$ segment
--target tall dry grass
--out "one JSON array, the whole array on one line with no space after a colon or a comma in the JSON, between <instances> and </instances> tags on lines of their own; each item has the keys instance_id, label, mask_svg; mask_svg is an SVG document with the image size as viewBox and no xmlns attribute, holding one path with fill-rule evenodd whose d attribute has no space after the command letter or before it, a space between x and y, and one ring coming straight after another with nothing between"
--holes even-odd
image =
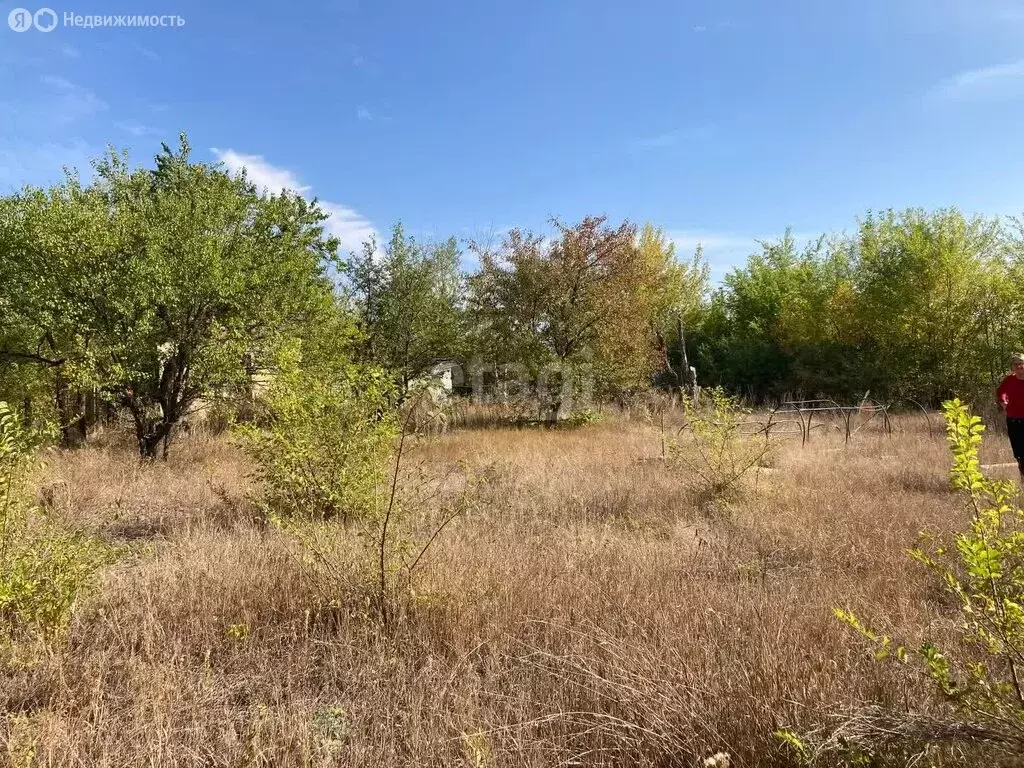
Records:
<instances>
[{"instance_id":1,"label":"tall dry grass","mask_svg":"<svg viewBox=\"0 0 1024 768\"><path fill-rule=\"evenodd\" d=\"M60 766L692 766L717 751L729 752L736 766L791 765L791 755L771 737L777 726L804 727L863 703L927 711L934 706L924 686L871 659L831 614L832 606L850 606L876 625L911 638L948 636L951 624L940 594L904 553L922 530L947 530L965 520L961 506L948 490L946 444L917 417L905 417L892 437L866 428L847 446L837 434L816 433L807 447L787 440L741 495L710 508L690 492L674 468L662 461L661 426L618 418L575 430L471 429L416 441L406 459L429 477L442 478L439 500L462 489L461 478L475 477L471 511L450 525L428 553L399 620L385 631L375 619L354 531L333 527L330 579L282 531L263 525L248 503L245 460L222 438L195 435L179 444L169 463L143 467L114 435L92 448L50 456L40 495L52 514L120 545L122 556L76 613L63 643L0 664L0 728L9 764ZM985 460L1006 461L1008 449L993 440Z\"/></svg>"}]
</instances>

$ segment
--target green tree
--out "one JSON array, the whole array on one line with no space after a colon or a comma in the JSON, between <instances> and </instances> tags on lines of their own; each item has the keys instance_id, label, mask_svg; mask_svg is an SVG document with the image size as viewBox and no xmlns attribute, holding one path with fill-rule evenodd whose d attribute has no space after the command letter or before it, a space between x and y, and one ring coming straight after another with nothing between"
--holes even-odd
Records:
<instances>
[{"instance_id":1,"label":"green tree","mask_svg":"<svg viewBox=\"0 0 1024 768\"><path fill-rule=\"evenodd\" d=\"M459 268L459 249L454 238L435 244L422 244L406 234L399 223L394 228L389 242L379 254L375 241L366 242L362 254L353 254L345 264L345 272L350 281L350 291L364 334L364 357L394 374L402 399L407 394L411 382L426 371L441 358L459 356L463 351L463 283Z\"/></svg>"},{"instance_id":2,"label":"green tree","mask_svg":"<svg viewBox=\"0 0 1024 768\"><path fill-rule=\"evenodd\" d=\"M725 278L723 287L714 295L700 344L702 366L711 373L713 381L758 398L781 394L791 387L792 357L783 351L782 320L799 284L800 257L793 239L788 233L782 240L762 244L762 252L750 256L745 267L733 270Z\"/></svg>"},{"instance_id":3,"label":"green tree","mask_svg":"<svg viewBox=\"0 0 1024 768\"><path fill-rule=\"evenodd\" d=\"M238 427L241 444L256 464L256 476L261 484L261 501L272 516L325 520L338 517L347 522L371 512L394 446L396 423L388 404L393 386L383 369L361 365L336 354L336 347L325 358L322 337L293 342L281 351L274 379L261 397L257 422Z\"/></svg>"},{"instance_id":4,"label":"green tree","mask_svg":"<svg viewBox=\"0 0 1024 768\"><path fill-rule=\"evenodd\" d=\"M647 222L640 231L638 245L647 272L645 301L649 304L650 322L654 345L662 365L676 388L692 388L694 382L690 375L690 353L687 347L687 332L696 329L703 318L709 286L710 269L699 246L691 259L682 261L677 258L674 244L660 228Z\"/></svg>"},{"instance_id":5,"label":"green tree","mask_svg":"<svg viewBox=\"0 0 1024 768\"><path fill-rule=\"evenodd\" d=\"M857 289L860 295L859 323L864 347L871 352L876 379L872 388L897 398L914 397L933 404L956 393L977 396L994 384L988 377L987 346L1000 346L999 340L984 344L986 333L1000 333L993 321L1001 310L993 302L999 295L991 290L999 284L998 275L1004 271L998 222L982 218L968 219L954 209L929 213L919 210L869 215L861 222L855 243Z\"/></svg>"},{"instance_id":6,"label":"green tree","mask_svg":"<svg viewBox=\"0 0 1024 768\"><path fill-rule=\"evenodd\" d=\"M565 402L560 393L567 377L589 368L599 392L609 394L648 383L655 357L650 338L652 298L649 283L652 274L637 245L637 227L627 222L613 229L600 217L589 217L571 227L554 220L558 235L553 241L517 230L511 231L497 250L476 247L481 269L471 279L472 306L484 347L497 360L521 364L533 379L546 376L552 394L552 415L559 414Z\"/></svg>"},{"instance_id":7,"label":"green tree","mask_svg":"<svg viewBox=\"0 0 1024 768\"><path fill-rule=\"evenodd\" d=\"M874 396L896 401L915 400L934 404L956 391L987 401L1011 349L1021 341L1023 310L1015 288L1017 276L1024 276L1019 246L996 221L980 218L968 219L955 210L911 211L868 214L852 237L821 238L799 252L789 234L778 242L762 244L762 253L751 256L745 266L730 273L712 303L701 331L700 356L713 381L758 398L775 397L791 391L850 399L871 391Z\"/></svg>"},{"instance_id":8,"label":"green tree","mask_svg":"<svg viewBox=\"0 0 1024 768\"><path fill-rule=\"evenodd\" d=\"M333 309L332 287L324 268L335 256L337 242L323 234L324 215L316 205L286 191L264 196L243 176L232 177L222 167L190 162L190 150L184 135L176 152L165 145L151 169L130 169L125 158L113 153L95 163L96 180L84 187L74 175L50 190L27 189L12 202L17 214L8 217L4 242L14 258L13 284L5 294L14 297L22 331L5 356L40 355L37 351L44 342L46 360L66 382L96 388L132 413L141 456L155 458L162 443L165 457L174 428L198 400L240 381L273 356L273 350Z\"/></svg>"}]
</instances>

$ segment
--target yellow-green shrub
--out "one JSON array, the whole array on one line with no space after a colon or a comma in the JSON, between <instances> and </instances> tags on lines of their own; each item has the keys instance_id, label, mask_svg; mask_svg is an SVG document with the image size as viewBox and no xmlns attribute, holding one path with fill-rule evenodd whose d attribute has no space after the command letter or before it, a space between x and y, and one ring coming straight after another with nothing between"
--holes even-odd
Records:
<instances>
[{"instance_id":1,"label":"yellow-green shrub","mask_svg":"<svg viewBox=\"0 0 1024 768\"><path fill-rule=\"evenodd\" d=\"M718 388L702 391L702 405L698 408L688 399L684 400L686 423L677 436L667 444L670 463L685 471L681 480L695 492L708 499L715 499L735 490L738 483L746 474L764 463L772 447L766 431L751 436L744 433L744 421L746 414L737 400Z\"/></svg>"},{"instance_id":2,"label":"yellow-green shrub","mask_svg":"<svg viewBox=\"0 0 1024 768\"><path fill-rule=\"evenodd\" d=\"M391 385L382 371L352 364L314 367L303 367L298 350L293 350L283 358L280 370L262 398L257 423L241 425L235 430L245 451L254 460L260 487L260 503L273 515L319 519L360 517L373 508L374 495L384 479L388 459L392 456L396 425L387 400Z\"/></svg>"},{"instance_id":3,"label":"yellow-green shrub","mask_svg":"<svg viewBox=\"0 0 1024 768\"><path fill-rule=\"evenodd\" d=\"M872 645L876 660L907 665L925 677L950 709L938 717L912 712L888 712L872 708L856 713L825 739L802 739L785 730L777 734L808 761L840 747L865 761L896 757L911 763L926 755L935 756L947 752L975 757L978 765L1019 765L1019 756L1024 750L1024 510L1017 504L1018 490L1011 482L990 479L982 473L978 454L985 426L959 399L942 404L952 456L951 485L966 501L971 518L968 529L951 534L946 541L927 539L909 555L930 570L947 595L960 642L942 647L932 640L906 645L889 636L875 632L850 610L836 609L835 614Z\"/></svg>"},{"instance_id":4,"label":"yellow-green shrub","mask_svg":"<svg viewBox=\"0 0 1024 768\"><path fill-rule=\"evenodd\" d=\"M26 481L32 453L30 436L22 426L20 416L4 402L0 402L0 637L11 637L34 631L48 637L63 627L78 597L100 567L111 559L112 549L84 535L63 530L40 514L28 495Z\"/></svg>"}]
</instances>

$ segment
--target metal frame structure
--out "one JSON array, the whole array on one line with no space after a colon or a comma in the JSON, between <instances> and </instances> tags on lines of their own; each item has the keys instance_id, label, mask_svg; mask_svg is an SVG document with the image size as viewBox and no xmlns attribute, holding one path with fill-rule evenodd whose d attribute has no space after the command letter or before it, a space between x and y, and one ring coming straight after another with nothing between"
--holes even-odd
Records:
<instances>
[{"instance_id":1,"label":"metal frame structure","mask_svg":"<svg viewBox=\"0 0 1024 768\"><path fill-rule=\"evenodd\" d=\"M835 429L843 434L846 443L858 432L880 416L887 435L892 436L893 430L889 405L865 399L857 406L844 406L831 399L793 400L783 402L769 413L767 421L744 421L741 425L757 427L750 434L764 433L770 435L775 428L785 425L797 425L797 429L790 429L780 434L800 434L803 446L809 442L814 429ZM856 415L867 415L866 419L859 423L853 422ZM815 417L823 419L815 424Z\"/></svg>"}]
</instances>

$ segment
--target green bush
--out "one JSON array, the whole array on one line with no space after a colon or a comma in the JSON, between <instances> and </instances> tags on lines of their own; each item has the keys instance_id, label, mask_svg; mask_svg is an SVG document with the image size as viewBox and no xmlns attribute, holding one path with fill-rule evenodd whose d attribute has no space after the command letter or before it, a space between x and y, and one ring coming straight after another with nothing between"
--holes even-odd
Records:
<instances>
[{"instance_id":1,"label":"green bush","mask_svg":"<svg viewBox=\"0 0 1024 768\"><path fill-rule=\"evenodd\" d=\"M1019 755L1024 753L1024 510L1016 504L1017 490L1011 482L989 479L981 471L978 454L985 426L959 399L942 404L953 458L950 483L966 499L971 525L944 542L922 537L922 544L908 554L931 571L949 598L959 642L943 648L930 639L908 646L889 636L875 632L850 610L836 609L836 616L869 642L878 661L902 664L926 679L949 709L938 715L867 708L845 719L836 727L800 739L786 730L778 735L792 746L799 745L807 761L840 748L876 765L885 758L915 761L944 754L973 755L976 765L1019 765Z\"/></svg>"},{"instance_id":2,"label":"green bush","mask_svg":"<svg viewBox=\"0 0 1024 768\"><path fill-rule=\"evenodd\" d=\"M603 420L604 416L600 411L592 408L583 408L572 412L566 419L559 423L559 425L571 428L586 426L586 425L598 423Z\"/></svg>"},{"instance_id":3,"label":"green bush","mask_svg":"<svg viewBox=\"0 0 1024 768\"><path fill-rule=\"evenodd\" d=\"M963 713L996 727L1024 748L1024 530L1024 510L1014 502L1018 491L1012 482L989 479L981 472L978 453L985 425L957 399L943 404L948 436L954 460L951 475L952 486L966 497L971 515L970 529L954 535L951 547L936 543L913 550L910 554L934 573L958 607L960 634L970 656L966 658L950 658L931 642L923 643L916 651L934 685Z\"/></svg>"},{"instance_id":4,"label":"green bush","mask_svg":"<svg viewBox=\"0 0 1024 768\"><path fill-rule=\"evenodd\" d=\"M97 541L84 536L61 531L54 526L43 525L37 529L25 534L3 561L4 572L0 577L0 616L11 628L36 630L49 637L63 626L82 590L100 567L110 562L112 553L110 548Z\"/></svg>"},{"instance_id":5,"label":"green bush","mask_svg":"<svg viewBox=\"0 0 1024 768\"><path fill-rule=\"evenodd\" d=\"M772 444L766 431L751 435L744 432L745 412L737 400L720 389L715 388L702 391L702 404L699 408L689 398L683 401L687 423L667 445L669 462L684 471L682 480L693 491L710 501L737 491L738 484L745 475L766 463Z\"/></svg>"},{"instance_id":6,"label":"green bush","mask_svg":"<svg viewBox=\"0 0 1024 768\"><path fill-rule=\"evenodd\" d=\"M27 490L27 477L32 458L32 436L23 428L20 416L4 402L0 402L0 637L11 638L27 632L36 632L48 638L63 627L78 597L99 568L111 560L112 549L83 535L65 531L44 517L31 502Z\"/></svg>"},{"instance_id":7,"label":"green bush","mask_svg":"<svg viewBox=\"0 0 1024 768\"><path fill-rule=\"evenodd\" d=\"M260 486L259 501L270 515L318 520L360 518L374 507L374 495L385 480L387 463L393 451L396 425L388 403L391 385L383 371L350 364L316 367L304 366L297 348L286 354L279 371L262 397L256 422L235 428L243 448L254 461Z\"/></svg>"}]
</instances>

